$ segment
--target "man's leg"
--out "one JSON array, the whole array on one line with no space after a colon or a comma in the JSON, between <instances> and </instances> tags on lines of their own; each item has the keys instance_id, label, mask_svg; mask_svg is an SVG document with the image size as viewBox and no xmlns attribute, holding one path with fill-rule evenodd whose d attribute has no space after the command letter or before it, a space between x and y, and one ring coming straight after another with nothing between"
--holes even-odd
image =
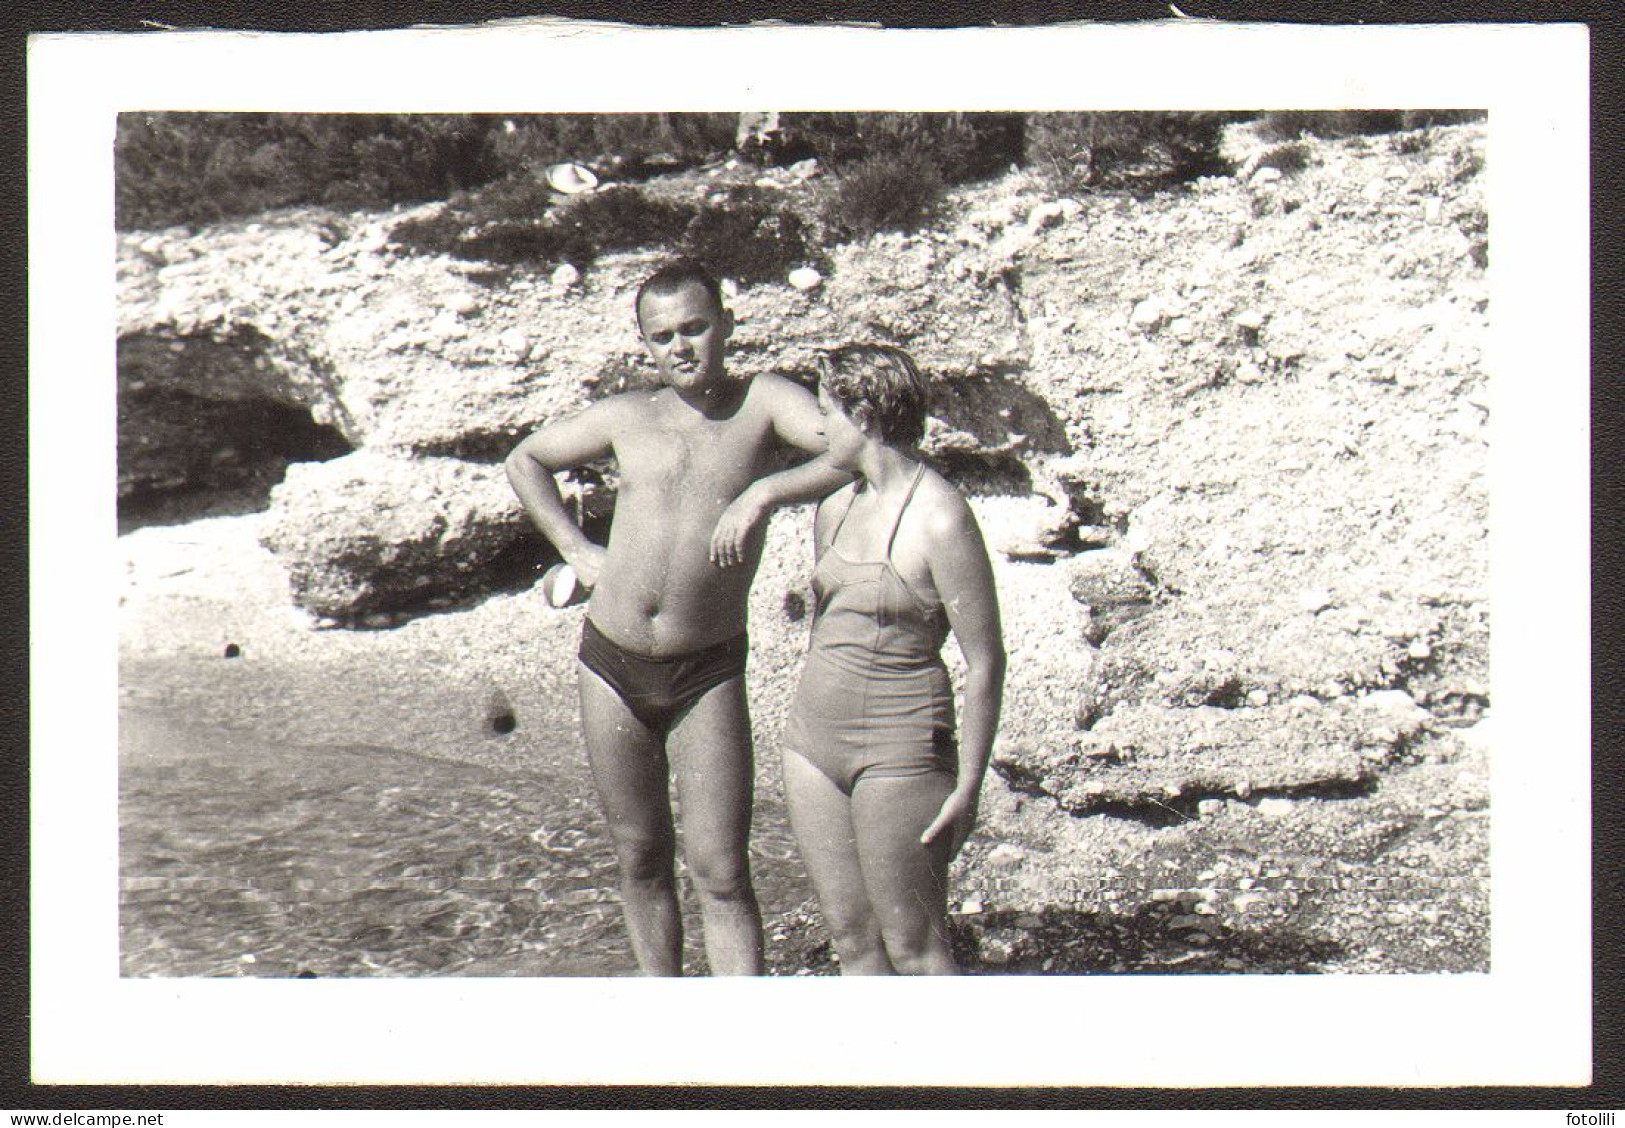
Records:
<instances>
[{"instance_id":1,"label":"man's leg","mask_svg":"<svg viewBox=\"0 0 1625 1128\"><path fill-rule=\"evenodd\" d=\"M583 729L593 776L618 857L624 918L641 972L653 976L681 975L682 926L674 877L675 841L668 791L668 765L660 740L636 719L616 692L583 666L579 674Z\"/></svg>"},{"instance_id":2,"label":"man's leg","mask_svg":"<svg viewBox=\"0 0 1625 1128\"><path fill-rule=\"evenodd\" d=\"M744 679L741 675L712 689L694 704L671 732L667 743L681 799L684 857L700 899L707 955L713 975L758 975L763 972L761 917L752 885L747 849L753 797L753 754Z\"/></svg>"}]
</instances>

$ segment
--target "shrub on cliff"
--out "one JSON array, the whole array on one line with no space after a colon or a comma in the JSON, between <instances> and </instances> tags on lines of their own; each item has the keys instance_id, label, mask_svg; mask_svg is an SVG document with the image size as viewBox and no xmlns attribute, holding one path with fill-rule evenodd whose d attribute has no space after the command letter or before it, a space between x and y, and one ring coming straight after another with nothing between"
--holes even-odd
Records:
<instances>
[{"instance_id":1,"label":"shrub on cliff","mask_svg":"<svg viewBox=\"0 0 1625 1128\"><path fill-rule=\"evenodd\" d=\"M618 185L577 199L564 206L550 207L546 186L506 184L455 198L442 213L402 221L391 231L391 241L409 251L450 254L459 258L511 265L545 266L563 262L585 267L601 254L613 251L676 244L697 212L694 208L654 198L636 188Z\"/></svg>"},{"instance_id":2,"label":"shrub on cliff","mask_svg":"<svg viewBox=\"0 0 1625 1128\"><path fill-rule=\"evenodd\" d=\"M312 114L155 112L120 114L115 138L116 224L124 230L212 222L300 204L324 204L341 208L373 208L438 199L559 161L603 159L620 165L655 158L688 165L730 148L733 140L735 114L568 114L564 115Z\"/></svg>"},{"instance_id":3,"label":"shrub on cliff","mask_svg":"<svg viewBox=\"0 0 1625 1128\"><path fill-rule=\"evenodd\" d=\"M779 118L786 145L781 161L810 156L836 171L883 157L928 154L944 182L955 184L989 177L1021 159L1027 114L1014 113L968 112L899 113L785 113Z\"/></svg>"},{"instance_id":4,"label":"shrub on cliff","mask_svg":"<svg viewBox=\"0 0 1625 1128\"><path fill-rule=\"evenodd\" d=\"M1485 117L1484 111L1452 109L1415 109L1411 110L1299 110L1266 112L1259 117L1256 132L1265 139L1288 141L1308 135L1329 139L1386 133L1480 120Z\"/></svg>"},{"instance_id":5,"label":"shrub on cliff","mask_svg":"<svg viewBox=\"0 0 1625 1128\"><path fill-rule=\"evenodd\" d=\"M691 165L732 148L738 115L731 113L596 113L514 115L503 117L492 139L492 150L504 169L536 168L563 161L632 164L660 156L681 165Z\"/></svg>"},{"instance_id":6,"label":"shrub on cliff","mask_svg":"<svg viewBox=\"0 0 1625 1128\"><path fill-rule=\"evenodd\" d=\"M755 188L732 191L723 202L707 205L689 223L682 237L683 252L707 265L715 274L745 283L779 280L794 266L808 264L820 259L807 225L793 211L777 206L771 196Z\"/></svg>"},{"instance_id":7,"label":"shrub on cliff","mask_svg":"<svg viewBox=\"0 0 1625 1128\"><path fill-rule=\"evenodd\" d=\"M923 225L932 215L943 194L944 180L934 161L917 150L871 157L850 167L839 176L836 186L826 201L823 212L826 225L838 237L861 237L888 230L911 232Z\"/></svg>"},{"instance_id":8,"label":"shrub on cliff","mask_svg":"<svg viewBox=\"0 0 1625 1128\"><path fill-rule=\"evenodd\" d=\"M1223 128L1233 116L1222 113L1130 112L1067 112L1032 114L1026 126L1026 162L1051 174L1064 189L1127 189L1148 190L1179 184L1201 176L1227 173L1230 167L1220 153Z\"/></svg>"},{"instance_id":9,"label":"shrub on cliff","mask_svg":"<svg viewBox=\"0 0 1625 1128\"><path fill-rule=\"evenodd\" d=\"M501 170L489 143L496 121L470 115L303 114L171 112L119 114L115 138L115 221L121 230L212 222L298 204L324 204L344 208L380 207L439 198L491 180Z\"/></svg>"}]
</instances>

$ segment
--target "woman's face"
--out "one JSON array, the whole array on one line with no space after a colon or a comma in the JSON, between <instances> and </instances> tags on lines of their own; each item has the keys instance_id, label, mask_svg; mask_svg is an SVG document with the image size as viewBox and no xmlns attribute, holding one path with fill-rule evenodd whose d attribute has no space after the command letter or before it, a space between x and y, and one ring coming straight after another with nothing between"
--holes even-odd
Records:
<instances>
[{"instance_id":1,"label":"woman's face","mask_svg":"<svg viewBox=\"0 0 1625 1128\"><path fill-rule=\"evenodd\" d=\"M859 453L869 438L822 386L818 394L818 402L824 417L823 431L827 446L827 457L831 463L844 469L855 469Z\"/></svg>"}]
</instances>

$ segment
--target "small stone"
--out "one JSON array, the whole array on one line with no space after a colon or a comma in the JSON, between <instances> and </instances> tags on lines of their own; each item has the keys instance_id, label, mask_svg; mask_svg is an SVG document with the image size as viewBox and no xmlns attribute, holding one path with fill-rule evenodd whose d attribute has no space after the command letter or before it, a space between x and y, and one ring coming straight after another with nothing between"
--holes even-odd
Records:
<instances>
[{"instance_id":1,"label":"small stone","mask_svg":"<svg viewBox=\"0 0 1625 1128\"><path fill-rule=\"evenodd\" d=\"M1426 909L1419 913L1420 917L1428 924L1438 924L1442 918L1440 911L1433 909Z\"/></svg>"},{"instance_id":2,"label":"small stone","mask_svg":"<svg viewBox=\"0 0 1625 1128\"><path fill-rule=\"evenodd\" d=\"M986 864L991 867L1006 868L1016 866L1026 859L1027 853L1024 849L1009 843L1002 843L989 852L986 858Z\"/></svg>"},{"instance_id":3,"label":"small stone","mask_svg":"<svg viewBox=\"0 0 1625 1128\"><path fill-rule=\"evenodd\" d=\"M1262 910L1267 904L1267 898L1261 894L1251 893L1244 893L1232 899L1231 906L1237 912L1243 914Z\"/></svg>"},{"instance_id":4,"label":"small stone","mask_svg":"<svg viewBox=\"0 0 1625 1128\"><path fill-rule=\"evenodd\" d=\"M247 964L252 964L257 962L255 955L251 953L244 953L239 958L240 962Z\"/></svg>"},{"instance_id":5,"label":"small stone","mask_svg":"<svg viewBox=\"0 0 1625 1128\"><path fill-rule=\"evenodd\" d=\"M1131 312L1130 322L1134 327L1148 332L1153 330L1166 319L1166 312L1161 302L1152 296L1137 303Z\"/></svg>"},{"instance_id":6,"label":"small stone","mask_svg":"<svg viewBox=\"0 0 1625 1128\"><path fill-rule=\"evenodd\" d=\"M1100 780L1092 779L1084 782L1082 786L1082 790L1086 795L1097 796L1104 794L1107 788L1105 783Z\"/></svg>"},{"instance_id":7,"label":"small stone","mask_svg":"<svg viewBox=\"0 0 1625 1128\"><path fill-rule=\"evenodd\" d=\"M1211 817L1219 815L1223 812L1225 805L1224 801L1216 798L1209 798L1198 801L1198 813L1203 817Z\"/></svg>"},{"instance_id":8,"label":"small stone","mask_svg":"<svg viewBox=\"0 0 1625 1128\"><path fill-rule=\"evenodd\" d=\"M1269 694L1264 690L1260 688L1254 688L1248 692L1246 700L1248 704L1256 708L1261 708L1265 706L1269 703Z\"/></svg>"},{"instance_id":9,"label":"small stone","mask_svg":"<svg viewBox=\"0 0 1625 1128\"><path fill-rule=\"evenodd\" d=\"M1406 652L1409 657L1416 660L1424 660L1432 656L1432 649L1426 641L1421 639L1416 639L1411 642L1407 648Z\"/></svg>"},{"instance_id":10,"label":"small stone","mask_svg":"<svg viewBox=\"0 0 1625 1128\"><path fill-rule=\"evenodd\" d=\"M1283 175L1280 169L1272 166L1265 166L1256 170L1250 179L1251 185L1260 186L1281 180Z\"/></svg>"},{"instance_id":11,"label":"small stone","mask_svg":"<svg viewBox=\"0 0 1625 1128\"><path fill-rule=\"evenodd\" d=\"M1423 814L1424 819L1435 820L1445 817L1446 812L1438 808L1430 806L1424 809Z\"/></svg>"},{"instance_id":12,"label":"small stone","mask_svg":"<svg viewBox=\"0 0 1625 1128\"><path fill-rule=\"evenodd\" d=\"M1234 971L1244 970L1246 965L1243 961L1233 958L1228 958L1223 961L1221 966L1227 970L1236 970Z\"/></svg>"},{"instance_id":13,"label":"small stone","mask_svg":"<svg viewBox=\"0 0 1625 1128\"><path fill-rule=\"evenodd\" d=\"M1170 322L1169 330L1174 337L1182 343L1188 344L1195 340L1197 334L1194 323L1189 317L1179 317Z\"/></svg>"},{"instance_id":14,"label":"small stone","mask_svg":"<svg viewBox=\"0 0 1625 1128\"><path fill-rule=\"evenodd\" d=\"M581 275L579 269L570 263L563 263L554 269L549 277L551 282L556 288L566 289L579 282Z\"/></svg>"},{"instance_id":15,"label":"small stone","mask_svg":"<svg viewBox=\"0 0 1625 1128\"><path fill-rule=\"evenodd\" d=\"M1244 384L1255 385L1265 382L1265 373L1257 364L1250 360L1244 360L1236 366L1235 375L1237 380Z\"/></svg>"},{"instance_id":16,"label":"small stone","mask_svg":"<svg viewBox=\"0 0 1625 1128\"><path fill-rule=\"evenodd\" d=\"M1029 231L1038 231L1058 224L1067 218L1066 209L1061 200L1053 200L1042 203L1033 209L1028 218L1027 224Z\"/></svg>"},{"instance_id":17,"label":"small stone","mask_svg":"<svg viewBox=\"0 0 1625 1128\"><path fill-rule=\"evenodd\" d=\"M512 327L499 334L498 343L507 351L517 354L523 354L527 349L529 342L524 332L516 327Z\"/></svg>"},{"instance_id":18,"label":"small stone","mask_svg":"<svg viewBox=\"0 0 1625 1128\"><path fill-rule=\"evenodd\" d=\"M1255 878L1250 877L1243 877L1238 880L1237 887L1243 890L1251 890L1256 884Z\"/></svg>"},{"instance_id":19,"label":"small stone","mask_svg":"<svg viewBox=\"0 0 1625 1128\"><path fill-rule=\"evenodd\" d=\"M1242 780L1237 782L1234 788L1234 792L1238 798L1245 800L1252 794L1253 786L1251 782L1247 780Z\"/></svg>"},{"instance_id":20,"label":"small stone","mask_svg":"<svg viewBox=\"0 0 1625 1128\"><path fill-rule=\"evenodd\" d=\"M984 910L984 902L977 898L973 898L963 902L961 908L962 914L972 915L981 914Z\"/></svg>"},{"instance_id":21,"label":"small stone","mask_svg":"<svg viewBox=\"0 0 1625 1128\"><path fill-rule=\"evenodd\" d=\"M1441 221L1443 213L1443 201L1437 197L1431 197L1424 204L1424 216L1427 223L1432 224L1437 224Z\"/></svg>"},{"instance_id":22,"label":"small stone","mask_svg":"<svg viewBox=\"0 0 1625 1128\"><path fill-rule=\"evenodd\" d=\"M1377 202L1383 199L1388 190L1388 180L1384 177L1374 177L1367 182L1362 192L1363 198L1369 202Z\"/></svg>"},{"instance_id":23,"label":"small stone","mask_svg":"<svg viewBox=\"0 0 1625 1128\"><path fill-rule=\"evenodd\" d=\"M1332 605L1332 596L1330 592L1324 589L1308 589L1301 594L1298 601L1299 606L1303 611L1313 614L1325 609Z\"/></svg>"},{"instance_id":24,"label":"small stone","mask_svg":"<svg viewBox=\"0 0 1625 1128\"><path fill-rule=\"evenodd\" d=\"M1086 550L1109 548L1115 542L1115 532L1110 526L1088 525L1080 525L1075 530L1075 536L1080 548Z\"/></svg>"},{"instance_id":25,"label":"small stone","mask_svg":"<svg viewBox=\"0 0 1625 1128\"><path fill-rule=\"evenodd\" d=\"M818 271L810 267L800 267L790 272L787 278L788 283L797 290L806 293L821 285L824 279Z\"/></svg>"},{"instance_id":26,"label":"small stone","mask_svg":"<svg viewBox=\"0 0 1625 1128\"><path fill-rule=\"evenodd\" d=\"M1235 321L1237 326L1247 332L1255 333L1261 330L1265 321L1265 316L1259 311L1255 309L1249 309L1237 314Z\"/></svg>"},{"instance_id":27,"label":"small stone","mask_svg":"<svg viewBox=\"0 0 1625 1128\"><path fill-rule=\"evenodd\" d=\"M1205 922L1197 915L1179 915L1171 918L1168 923L1170 928L1174 930L1183 930L1199 928L1203 926Z\"/></svg>"},{"instance_id":28,"label":"small stone","mask_svg":"<svg viewBox=\"0 0 1625 1128\"><path fill-rule=\"evenodd\" d=\"M467 316L479 310L479 303L475 297L466 293L457 293L450 296L446 302L446 308L459 316Z\"/></svg>"},{"instance_id":29,"label":"small stone","mask_svg":"<svg viewBox=\"0 0 1625 1128\"><path fill-rule=\"evenodd\" d=\"M1291 800L1279 797L1271 797L1263 800L1258 804L1258 809L1261 814L1272 817L1277 817L1289 814L1293 811L1293 804Z\"/></svg>"}]
</instances>

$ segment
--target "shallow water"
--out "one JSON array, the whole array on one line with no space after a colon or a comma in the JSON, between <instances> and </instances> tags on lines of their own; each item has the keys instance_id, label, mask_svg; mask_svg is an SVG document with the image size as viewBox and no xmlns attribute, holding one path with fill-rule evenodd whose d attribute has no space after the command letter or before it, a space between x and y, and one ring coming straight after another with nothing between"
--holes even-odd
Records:
<instances>
[{"instance_id":1,"label":"shallow water","mask_svg":"<svg viewBox=\"0 0 1625 1128\"><path fill-rule=\"evenodd\" d=\"M120 714L121 972L130 976L626 975L634 966L620 921L613 857L586 771L500 771L382 748L285 745L252 733L195 726L162 711L127 709ZM807 888L778 807L758 801L751 855L765 917L799 905ZM700 965L698 922L688 908L688 967Z\"/></svg>"}]
</instances>

